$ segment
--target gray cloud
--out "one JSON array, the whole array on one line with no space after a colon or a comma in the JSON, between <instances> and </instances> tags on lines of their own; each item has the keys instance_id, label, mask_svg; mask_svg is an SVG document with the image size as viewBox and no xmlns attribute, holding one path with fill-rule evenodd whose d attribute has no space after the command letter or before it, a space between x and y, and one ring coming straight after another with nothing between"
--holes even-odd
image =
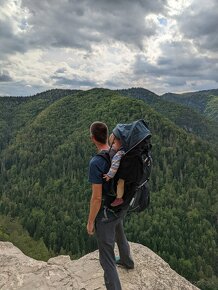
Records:
<instances>
[{"instance_id":1,"label":"gray cloud","mask_svg":"<svg viewBox=\"0 0 218 290\"><path fill-rule=\"evenodd\" d=\"M180 86L184 85L188 81L195 80L207 80L217 82L218 80L218 67L213 64L218 62L218 59L215 58L203 57L194 53L191 44L188 42L182 41L184 42L170 42L166 43L161 47L162 53L158 59L156 64L149 63L145 56L140 54L136 56L135 62L133 66L133 70L135 75L135 80L139 77L152 77L161 78L163 83L170 85L176 86Z\"/></svg>"},{"instance_id":2,"label":"gray cloud","mask_svg":"<svg viewBox=\"0 0 218 290\"><path fill-rule=\"evenodd\" d=\"M0 88L0 96L29 96L43 91L48 90L48 87L38 86L37 85L33 86L26 86L28 85L24 82L2 82Z\"/></svg>"},{"instance_id":3,"label":"gray cloud","mask_svg":"<svg viewBox=\"0 0 218 290\"><path fill-rule=\"evenodd\" d=\"M55 73L57 74L61 74L66 72L66 68L60 68L58 69L57 69Z\"/></svg>"},{"instance_id":4,"label":"gray cloud","mask_svg":"<svg viewBox=\"0 0 218 290\"><path fill-rule=\"evenodd\" d=\"M0 72L0 82L9 82L13 81L13 80L9 74L8 72L2 71L4 72Z\"/></svg>"},{"instance_id":5,"label":"gray cloud","mask_svg":"<svg viewBox=\"0 0 218 290\"><path fill-rule=\"evenodd\" d=\"M97 85L97 83L93 81L86 78L84 78L77 76L73 76L72 79L67 78L62 76L54 76L51 78L55 81L54 85L69 86L73 88L84 87L84 86L91 87L96 87Z\"/></svg>"},{"instance_id":6,"label":"gray cloud","mask_svg":"<svg viewBox=\"0 0 218 290\"><path fill-rule=\"evenodd\" d=\"M5 5L3 4L7 3L7 0L0 0L0 5Z\"/></svg>"},{"instance_id":7,"label":"gray cloud","mask_svg":"<svg viewBox=\"0 0 218 290\"><path fill-rule=\"evenodd\" d=\"M178 77L180 78L171 76L170 77L166 76L165 79L165 81L164 81L167 86L170 87L179 87L186 86L187 84L187 79L184 77Z\"/></svg>"},{"instance_id":8,"label":"gray cloud","mask_svg":"<svg viewBox=\"0 0 218 290\"><path fill-rule=\"evenodd\" d=\"M149 20L145 21L145 16L151 13L165 13L167 0L163 0L153 1L143 1L139 0L135 1L125 0L116 1L96 0L89 0L75 1L77 0L63 1L60 6L60 1L56 0L52 0L52 6L50 1L46 0L33 1L29 0L22 0L22 6L28 8L32 14L28 21L29 24L32 28L29 35L32 45L39 46L72 47L90 49L92 43L107 42L113 40L119 41L142 48L142 41L145 37L150 36L156 33L156 24Z\"/></svg>"},{"instance_id":9,"label":"gray cloud","mask_svg":"<svg viewBox=\"0 0 218 290\"><path fill-rule=\"evenodd\" d=\"M111 77L113 78L109 79L103 83L103 87L109 88L112 89L128 88L132 85L129 84L132 82L126 82L127 78L123 79L122 77Z\"/></svg>"},{"instance_id":10,"label":"gray cloud","mask_svg":"<svg viewBox=\"0 0 218 290\"><path fill-rule=\"evenodd\" d=\"M28 48L25 43L25 39L22 38L15 34L13 30L12 23L5 21L0 20L0 40L1 38L0 45L1 59L4 59L6 55L15 53L16 52L21 52L21 53L25 52Z\"/></svg>"},{"instance_id":11,"label":"gray cloud","mask_svg":"<svg viewBox=\"0 0 218 290\"><path fill-rule=\"evenodd\" d=\"M104 86L106 87L115 88L120 88L120 83L118 79L117 81L112 79L110 80L108 80L104 82Z\"/></svg>"},{"instance_id":12,"label":"gray cloud","mask_svg":"<svg viewBox=\"0 0 218 290\"><path fill-rule=\"evenodd\" d=\"M209 0L205 2L204 0L200 0L198 1L193 1L190 7L183 11L183 12L178 18L178 23L181 30L185 37L193 40L195 44L200 48L209 50L217 52L218 44L218 35L217 31L218 25L218 11L217 0Z\"/></svg>"}]
</instances>

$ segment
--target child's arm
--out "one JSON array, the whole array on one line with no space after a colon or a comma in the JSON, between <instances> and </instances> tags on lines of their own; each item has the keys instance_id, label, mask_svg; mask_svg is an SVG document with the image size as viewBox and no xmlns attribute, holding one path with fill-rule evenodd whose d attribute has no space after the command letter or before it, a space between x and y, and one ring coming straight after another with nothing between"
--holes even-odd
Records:
<instances>
[{"instance_id":1,"label":"child's arm","mask_svg":"<svg viewBox=\"0 0 218 290\"><path fill-rule=\"evenodd\" d=\"M103 177L107 182L111 179L107 174L104 174Z\"/></svg>"},{"instance_id":2,"label":"child's arm","mask_svg":"<svg viewBox=\"0 0 218 290\"><path fill-rule=\"evenodd\" d=\"M121 150L117 152L112 159L111 165L110 169L106 175L107 176L110 178L113 178L117 172L118 168L119 168L121 159L124 155L126 153L122 150Z\"/></svg>"}]
</instances>

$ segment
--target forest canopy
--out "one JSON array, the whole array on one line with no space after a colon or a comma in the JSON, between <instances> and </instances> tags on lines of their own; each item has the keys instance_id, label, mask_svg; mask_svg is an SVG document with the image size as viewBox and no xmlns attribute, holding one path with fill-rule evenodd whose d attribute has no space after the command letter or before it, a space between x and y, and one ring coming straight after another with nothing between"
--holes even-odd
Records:
<instances>
[{"instance_id":1,"label":"forest canopy","mask_svg":"<svg viewBox=\"0 0 218 290\"><path fill-rule=\"evenodd\" d=\"M68 254L73 258L77 258L97 248L95 239L87 237L86 226L91 191L87 179L88 164L95 151L95 146L89 142L89 127L92 122L98 120L106 122L111 131L117 123L126 123L142 118L147 122L152 134L152 153L154 164L150 181L151 203L149 209L138 215L127 216L125 226L129 241L140 243L150 248L167 261L173 269L203 289L213 289L218 277L217 222L218 205L217 194L217 174L218 170L217 153L214 146L206 139L186 131L168 117L166 112L159 112L145 100L122 95L118 92L102 89L95 89L87 91L69 91L55 90L27 98L0 98L0 161L1 165L0 186L0 214L18 220L34 240L44 243L48 252L58 254Z\"/></svg>"}]
</instances>

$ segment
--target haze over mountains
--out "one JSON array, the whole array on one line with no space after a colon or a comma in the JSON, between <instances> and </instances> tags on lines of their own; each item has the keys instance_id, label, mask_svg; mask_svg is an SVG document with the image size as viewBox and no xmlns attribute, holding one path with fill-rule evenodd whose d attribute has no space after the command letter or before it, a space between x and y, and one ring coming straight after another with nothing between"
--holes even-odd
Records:
<instances>
[{"instance_id":1,"label":"haze over mountains","mask_svg":"<svg viewBox=\"0 0 218 290\"><path fill-rule=\"evenodd\" d=\"M87 239L86 224L90 194L90 186L87 181L88 162L95 150L89 139L89 125L96 120L106 121L111 131L117 123L124 123L143 118L148 124L152 133L154 167L150 182L152 197L151 207L141 214L127 217L125 225L129 240L146 245L168 262L172 268L202 289L213 289L217 283L217 271L216 260L218 256L217 243L217 214L218 210L217 193L217 174L218 170L217 153L217 90L194 93L192 97L192 106L188 105L189 95L169 95L160 96L141 88L134 88L127 90L92 89L88 91L52 90L30 97L0 97L0 162L1 166L0 185L0 213L4 216L15 218L28 232L31 237L40 242L42 247L47 249L49 255L64 253L69 254L75 258L96 249L95 239ZM0 236L11 238L4 225L0 231ZM28 252L30 241L26 246Z\"/></svg>"}]
</instances>

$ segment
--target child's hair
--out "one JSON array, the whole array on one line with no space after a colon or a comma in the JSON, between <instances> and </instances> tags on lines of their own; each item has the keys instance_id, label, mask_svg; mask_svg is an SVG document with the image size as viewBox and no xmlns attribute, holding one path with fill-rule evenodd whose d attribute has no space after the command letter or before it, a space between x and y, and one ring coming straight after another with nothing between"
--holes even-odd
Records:
<instances>
[{"instance_id":1,"label":"child's hair","mask_svg":"<svg viewBox=\"0 0 218 290\"><path fill-rule=\"evenodd\" d=\"M96 141L102 144L106 144L108 139L108 128L106 124L102 122L97 121L93 123L92 123L90 127L90 132L92 136L96 139Z\"/></svg>"}]
</instances>

